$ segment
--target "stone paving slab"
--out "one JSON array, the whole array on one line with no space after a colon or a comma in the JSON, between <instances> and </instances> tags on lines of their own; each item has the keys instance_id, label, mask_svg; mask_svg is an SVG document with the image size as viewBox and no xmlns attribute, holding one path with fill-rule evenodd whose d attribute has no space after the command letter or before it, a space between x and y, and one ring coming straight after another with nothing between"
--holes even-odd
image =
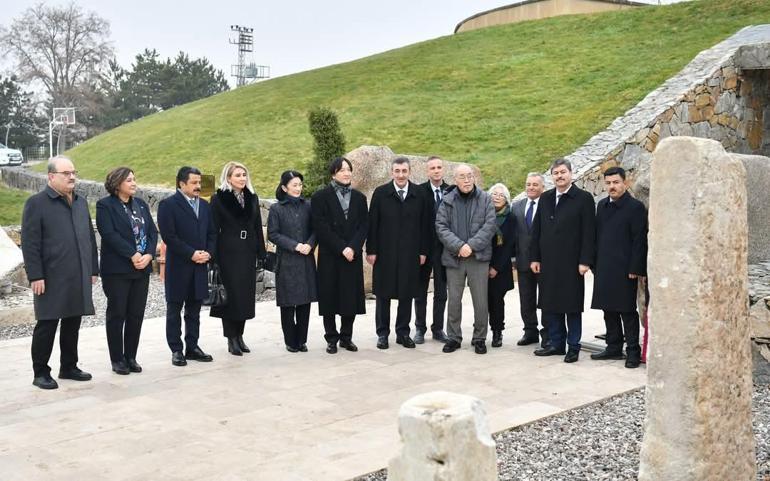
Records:
<instances>
[{"instance_id":1,"label":"stone paving slab","mask_svg":"<svg viewBox=\"0 0 770 481\"><path fill-rule=\"evenodd\" d=\"M456 353L444 354L439 343L430 340L415 349L404 349L392 340L389 351L375 349L374 302L367 302L368 314L356 320L354 338L361 351L326 355L321 319L313 311L307 353L288 353L283 346L278 308L272 303L257 304L258 318L247 323L246 339L253 352L241 358L228 355L219 320L203 316L200 345L215 357L212 363L191 362L185 367L172 367L164 336L164 319L146 319L138 358L145 372L122 377L111 373L103 327L83 329L80 335L80 366L94 375L94 381L84 383L62 380L58 390L46 392L33 387L28 337L0 342L0 477L3 481L98 480L124 481L169 480L272 480L303 481L344 480L382 468L398 448L397 412L402 402L419 393L443 389L484 399L492 431L503 430L644 385L645 369L625 370L622 361L591 361L585 351L576 365L563 364L561 357L539 358L532 355L535 346L517 347L514 342L521 336L517 291L506 297L508 326L503 346L482 357L473 353L468 341ZM605 330L600 311L587 311L584 317L584 341ZM468 295L464 307L465 325L470 334L473 310ZM52 357L54 373L58 372L58 345Z\"/></svg>"}]
</instances>

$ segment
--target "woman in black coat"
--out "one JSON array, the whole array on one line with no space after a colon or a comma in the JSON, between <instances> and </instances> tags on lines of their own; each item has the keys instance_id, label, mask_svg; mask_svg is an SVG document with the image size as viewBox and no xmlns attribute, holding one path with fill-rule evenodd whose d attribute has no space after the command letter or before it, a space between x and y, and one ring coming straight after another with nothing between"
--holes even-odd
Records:
<instances>
[{"instance_id":1,"label":"woman in black coat","mask_svg":"<svg viewBox=\"0 0 770 481\"><path fill-rule=\"evenodd\" d=\"M331 162L329 171L332 178L330 185L314 193L311 204L313 228L318 242L318 293L319 313L323 318L328 354L337 353L337 344L350 351L357 351L357 347L352 341L352 333L355 316L366 312L365 306L362 252L368 229L368 213L365 195L351 187L352 165L349 160L339 157ZM336 314L341 316L341 325L338 333L335 318Z\"/></svg>"},{"instance_id":2,"label":"woman in black coat","mask_svg":"<svg viewBox=\"0 0 770 481\"><path fill-rule=\"evenodd\" d=\"M101 264L102 286L107 298L106 318L105 322L109 352L113 371L118 374L140 373L142 369L136 360L138 346L148 293L149 277L152 271L151 263L156 253L158 232L147 204L141 199L135 197L137 186L133 171L127 167L118 167L108 174L105 181L105 188L110 195L99 200L96 206L96 220L101 239Z\"/></svg>"},{"instance_id":3,"label":"woman in black coat","mask_svg":"<svg viewBox=\"0 0 770 481\"><path fill-rule=\"evenodd\" d=\"M283 173L276 194L277 203L271 206L268 218L268 240L277 246L276 279L276 302L281 312L281 322L286 348L289 352L307 351L306 345L310 311L310 303L317 300L316 283L316 270L314 254L316 242L312 227L310 202L302 197L303 177L299 172L290 170Z\"/></svg>"},{"instance_id":4,"label":"woman in black coat","mask_svg":"<svg viewBox=\"0 0 770 481\"><path fill-rule=\"evenodd\" d=\"M496 223L497 229L496 234L492 239L492 257L490 261L488 291L489 320L490 328L493 332L492 347L502 347L502 332L505 327L505 305L504 298L507 292L514 288L514 284L511 259L515 252L515 242L516 236L515 221L510 212L510 194L505 185L499 183L492 186L488 191L491 196L496 213Z\"/></svg>"},{"instance_id":5,"label":"woman in black coat","mask_svg":"<svg viewBox=\"0 0 770 481\"><path fill-rule=\"evenodd\" d=\"M256 277L257 261L265 258L266 252L258 197L252 187L247 168L243 164L236 162L229 162L224 166L220 179L220 186L211 200L212 211L217 237L215 260L219 266L223 284L227 293L227 303L223 306L212 306L209 316L222 318L223 334L228 340L228 350L231 354L239 356L250 351L243 338L245 320L255 317Z\"/></svg>"}]
</instances>

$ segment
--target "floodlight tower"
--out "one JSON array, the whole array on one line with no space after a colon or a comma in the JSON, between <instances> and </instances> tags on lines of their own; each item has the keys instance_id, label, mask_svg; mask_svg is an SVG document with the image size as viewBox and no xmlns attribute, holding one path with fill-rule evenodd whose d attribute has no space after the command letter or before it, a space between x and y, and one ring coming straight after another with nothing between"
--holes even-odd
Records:
<instances>
[{"instance_id":1,"label":"floodlight tower","mask_svg":"<svg viewBox=\"0 0 770 481\"><path fill-rule=\"evenodd\" d=\"M236 25L230 25L231 32L236 32L236 39L229 39L229 43L237 46L238 50L238 57L237 64L231 65L231 76L236 77L236 87L241 87L249 83L254 80L268 78L270 74L268 66L256 65L253 61L247 62L247 54L253 54L253 28Z\"/></svg>"}]
</instances>

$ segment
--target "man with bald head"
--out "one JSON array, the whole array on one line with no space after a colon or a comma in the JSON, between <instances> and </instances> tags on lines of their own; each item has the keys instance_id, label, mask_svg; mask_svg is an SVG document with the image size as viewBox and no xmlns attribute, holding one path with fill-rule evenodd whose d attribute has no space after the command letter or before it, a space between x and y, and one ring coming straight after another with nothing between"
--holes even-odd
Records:
<instances>
[{"instance_id":1,"label":"man with bald head","mask_svg":"<svg viewBox=\"0 0 770 481\"><path fill-rule=\"evenodd\" d=\"M37 322L33 332L31 351L34 374L33 385L43 389L56 389L59 385L50 375L49 359L52 352L57 327L61 321L60 342L61 356L59 378L87 382L92 376L77 367L78 358L77 343L82 315L93 315L92 286L98 274L98 259L94 232L86 199L75 193L76 169L68 157L58 156L51 159L48 164L48 183L43 191L30 197L25 203L22 220L22 250L26 271L34 297L34 311Z\"/></svg>"},{"instance_id":2,"label":"man with bald head","mask_svg":"<svg viewBox=\"0 0 770 481\"><path fill-rule=\"evenodd\" d=\"M442 263L446 268L448 293L447 332L448 339L442 351L450 353L461 347L462 337L461 329L462 311L462 299L466 281L470 289L474 311L474 329L471 343L478 354L485 354L487 350L485 343L487 332L488 306L488 284L489 264L492 257L492 239L496 232L495 210L490 195L475 185L475 176L470 166L462 164L455 169L454 176L455 188L444 196L436 214L436 233L444 248L442 255Z\"/></svg>"}]
</instances>

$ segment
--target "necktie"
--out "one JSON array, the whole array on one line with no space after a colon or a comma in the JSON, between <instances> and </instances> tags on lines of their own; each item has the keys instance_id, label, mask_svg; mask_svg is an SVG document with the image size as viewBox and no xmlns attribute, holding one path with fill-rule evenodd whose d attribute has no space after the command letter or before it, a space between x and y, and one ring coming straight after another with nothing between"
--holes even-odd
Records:
<instances>
[{"instance_id":1,"label":"necktie","mask_svg":"<svg viewBox=\"0 0 770 481\"><path fill-rule=\"evenodd\" d=\"M398 192L400 199L403 203L405 196L405 191L401 189L399 189Z\"/></svg>"},{"instance_id":2,"label":"necktie","mask_svg":"<svg viewBox=\"0 0 770 481\"><path fill-rule=\"evenodd\" d=\"M437 188L435 190L435 197L434 210L438 211L437 210L442 201L441 195L440 194L440 190L441 189Z\"/></svg>"},{"instance_id":3,"label":"necktie","mask_svg":"<svg viewBox=\"0 0 770 481\"><path fill-rule=\"evenodd\" d=\"M556 198L556 206L558 206L560 199L563 194L561 193L557 193Z\"/></svg>"},{"instance_id":4,"label":"necktie","mask_svg":"<svg viewBox=\"0 0 770 481\"><path fill-rule=\"evenodd\" d=\"M196 203L194 199L193 199L188 200L188 201L196 216L196 217L198 216L198 212L196 208Z\"/></svg>"},{"instance_id":5,"label":"necktie","mask_svg":"<svg viewBox=\"0 0 770 481\"><path fill-rule=\"evenodd\" d=\"M534 208L535 202L534 200L530 200L530 201L525 217L526 224L528 229L531 228L533 217Z\"/></svg>"}]
</instances>

